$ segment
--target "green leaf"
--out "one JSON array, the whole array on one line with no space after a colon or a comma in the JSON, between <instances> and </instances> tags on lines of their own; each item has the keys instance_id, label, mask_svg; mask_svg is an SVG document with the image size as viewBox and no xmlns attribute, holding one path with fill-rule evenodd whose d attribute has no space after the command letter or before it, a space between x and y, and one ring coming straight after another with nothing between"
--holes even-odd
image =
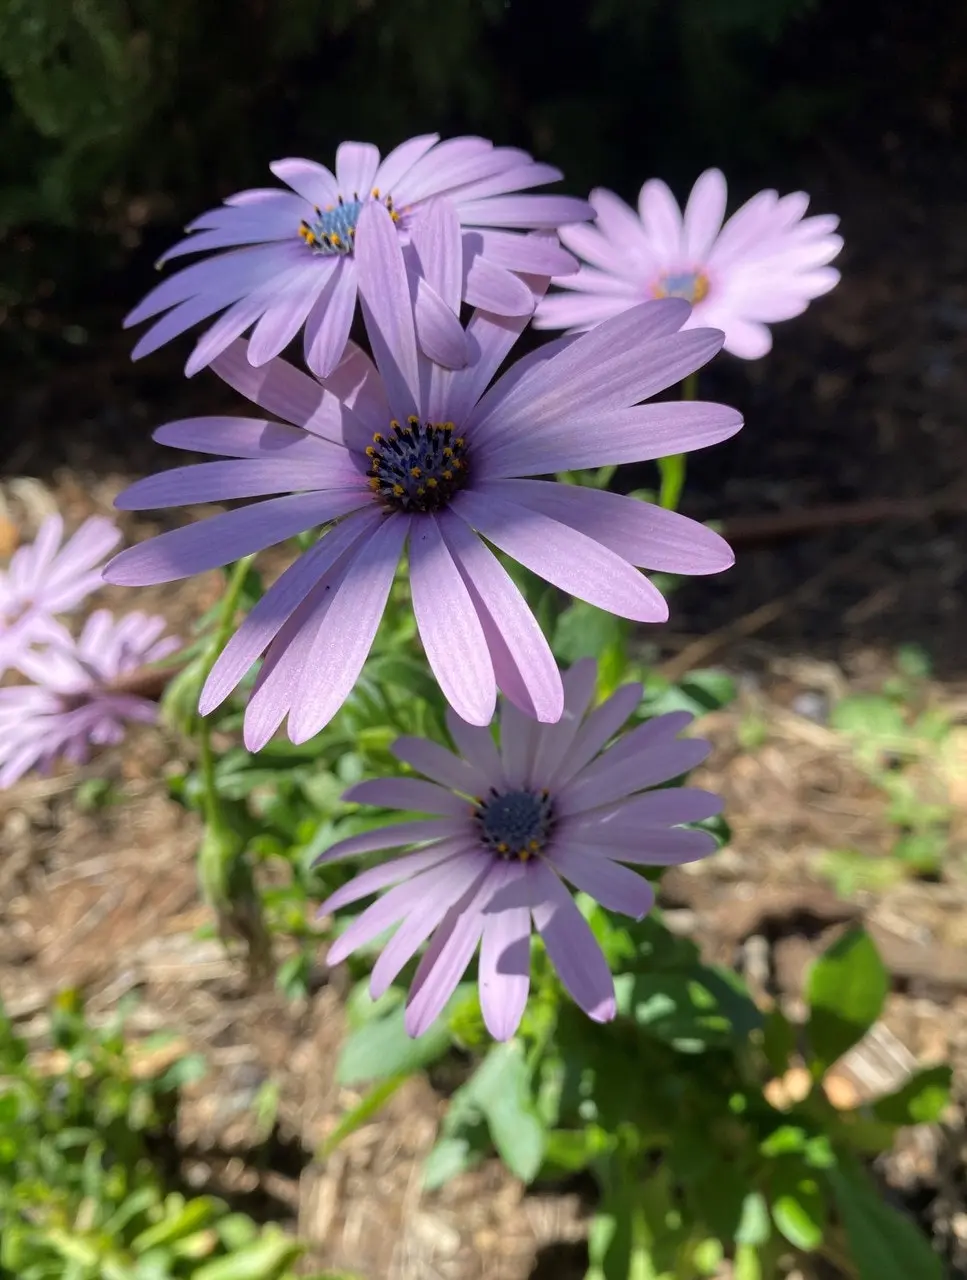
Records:
<instances>
[{"instance_id":1,"label":"green leaf","mask_svg":"<svg viewBox=\"0 0 967 1280\"><path fill-rule=\"evenodd\" d=\"M792 1024L777 1006L765 1015L762 1027L762 1041L763 1051L770 1068L777 1077L783 1075L787 1069L796 1043L796 1031Z\"/></svg>"},{"instance_id":2,"label":"green leaf","mask_svg":"<svg viewBox=\"0 0 967 1280\"><path fill-rule=\"evenodd\" d=\"M828 1208L817 1180L802 1172L800 1166L780 1164L772 1173L772 1215L776 1226L784 1238L796 1248L809 1253L822 1243Z\"/></svg>"},{"instance_id":3,"label":"green leaf","mask_svg":"<svg viewBox=\"0 0 967 1280\"><path fill-rule=\"evenodd\" d=\"M943 1270L939 1259L914 1223L889 1206L860 1169L842 1166L828 1171L827 1175L846 1233L858 1280L939 1280L943 1279Z\"/></svg>"},{"instance_id":4,"label":"green leaf","mask_svg":"<svg viewBox=\"0 0 967 1280\"><path fill-rule=\"evenodd\" d=\"M367 1022L351 1033L342 1050L337 1070L337 1080L344 1085L386 1079L390 1077L412 1075L442 1057L450 1047L451 1039L448 1020L454 1009L473 992L473 984L463 983L458 986L442 1015L424 1035L415 1039L408 1035L404 1026L404 1009L399 1006L391 1010L385 1017Z\"/></svg>"},{"instance_id":5,"label":"green leaf","mask_svg":"<svg viewBox=\"0 0 967 1280\"><path fill-rule=\"evenodd\" d=\"M876 1118L889 1124L899 1126L923 1123L933 1123L939 1120L949 1101L952 1076L952 1068L946 1065L939 1065L919 1070L895 1092L880 1098L871 1105Z\"/></svg>"},{"instance_id":6,"label":"green leaf","mask_svg":"<svg viewBox=\"0 0 967 1280\"><path fill-rule=\"evenodd\" d=\"M194 1280L279 1280L292 1262L302 1254L304 1246L276 1229L266 1228L262 1236L256 1241L230 1256L218 1259L203 1266L194 1272Z\"/></svg>"},{"instance_id":7,"label":"green leaf","mask_svg":"<svg viewBox=\"0 0 967 1280\"><path fill-rule=\"evenodd\" d=\"M753 1244L742 1243L737 1246L733 1266L734 1280L762 1280L762 1270L757 1250Z\"/></svg>"},{"instance_id":8,"label":"green leaf","mask_svg":"<svg viewBox=\"0 0 967 1280\"><path fill-rule=\"evenodd\" d=\"M771 1234L771 1226L767 1203L764 1196L759 1191L750 1191L745 1195L742 1205L741 1215L734 1237L738 1245L760 1246L767 1242Z\"/></svg>"},{"instance_id":9,"label":"green leaf","mask_svg":"<svg viewBox=\"0 0 967 1280\"><path fill-rule=\"evenodd\" d=\"M483 1151L466 1136L441 1137L430 1153L423 1165L423 1185L428 1192L438 1189L455 1176L468 1170L480 1162L483 1157Z\"/></svg>"},{"instance_id":10,"label":"green leaf","mask_svg":"<svg viewBox=\"0 0 967 1280\"><path fill-rule=\"evenodd\" d=\"M806 997L810 1008L807 1036L813 1055L814 1074L820 1074L854 1045L860 1041L880 1015L889 987L889 976L873 942L862 929L855 928L842 935L812 966L807 981Z\"/></svg>"},{"instance_id":11,"label":"green leaf","mask_svg":"<svg viewBox=\"0 0 967 1280\"><path fill-rule=\"evenodd\" d=\"M478 1106L485 1118L498 1154L513 1174L525 1182L530 1182L537 1174L544 1156L545 1132L531 1098L530 1080L521 1044L516 1040L493 1047L464 1089L469 1100Z\"/></svg>"},{"instance_id":12,"label":"green leaf","mask_svg":"<svg viewBox=\"0 0 967 1280\"><path fill-rule=\"evenodd\" d=\"M576 1173L586 1168L592 1161L608 1151L614 1140L599 1126L591 1124L582 1129L573 1130L557 1129L548 1131L545 1136L544 1164L542 1173L549 1176Z\"/></svg>"},{"instance_id":13,"label":"green leaf","mask_svg":"<svg viewBox=\"0 0 967 1280\"><path fill-rule=\"evenodd\" d=\"M369 1120L379 1111L406 1080L408 1076L392 1076L377 1084L364 1095L360 1102L343 1116L334 1130L327 1138L320 1149L319 1158L325 1159L349 1136Z\"/></svg>"}]
</instances>

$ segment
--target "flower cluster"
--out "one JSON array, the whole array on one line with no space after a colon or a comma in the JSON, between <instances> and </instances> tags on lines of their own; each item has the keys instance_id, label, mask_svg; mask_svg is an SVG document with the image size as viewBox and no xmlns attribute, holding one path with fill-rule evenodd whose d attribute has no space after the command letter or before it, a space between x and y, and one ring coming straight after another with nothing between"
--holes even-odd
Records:
<instances>
[{"instance_id":1,"label":"flower cluster","mask_svg":"<svg viewBox=\"0 0 967 1280\"><path fill-rule=\"evenodd\" d=\"M92 747L121 741L127 721L154 722L158 705L140 693L136 677L145 666L169 656L181 646L177 638L163 637L164 619L135 612L116 620L106 609L91 613L76 641L57 615L76 608L104 583L99 565L121 538L113 522L92 516L62 546L63 522L57 515L44 520L33 543L15 550L7 570L0 574L0 653L4 669L15 668L28 682L0 687L0 789L10 786L32 768L46 773L59 758L78 764L86 760Z\"/></svg>"},{"instance_id":2,"label":"flower cluster","mask_svg":"<svg viewBox=\"0 0 967 1280\"><path fill-rule=\"evenodd\" d=\"M405 1024L417 1036L438 1016L477 949L484 1021L497 1039L515 1034L528 996L532 924L570 994L593 1019L610 1019L615 1007L611 974L565 882L609 908L641 918L655 901L649 882L628 868L702 858L716 847L709 833L687 827L718 812L718 799L694 788L664 786L701 762L708 744L678 735L690 717L668 714L619 733L642 697L633 683L596 706L596 664L582 661L563 674L508 561L576 599L640 624L663 622L668 605L644 572L715 574L732 564L731 550L717 533L661 505L561 479L561 473L671 458L725 440L742 426L739 413L721 404L655 398L693 375L722 348L749 359L770 349L769 323L794 316L837 282L835 218L804 218L807 196L761 192L724 223L726 183L718 169L700 176L683 215L663 182L644 184L637 214L606 189L589 200L528 192L562 176L523 152L470 136L442 141L434 134L409 139L384 157L370 143L342 142L332 171L309 159L281 159L270 169L287 186L243 191L195 221L165 258L218 251L166 279L127 317L127 324L154 321L135 349L136 358L209 320L185 368L189 375L207 366L268 416L189 418L160 427L157 441L210 458L138 481L117 500L125 510L252 500L121 553L104 572L117 585L159 584L222 566L301 534L308 545L255 604L218 654L201 692L200 711L208 715L260 664L244 713L244 743L257 751L285 724L295 744L322 731L354 689L403 562L416 625L430 667L446 699L454 753L437 743L403 737L393 748L402 765L419 773L360 783L346 799L432 815L368 831L336 844L322 861L392 849L409 851L364 871L321 906L328 913L386 888L331 946L332 963L397 925L372 973L372 994L378 997L426 944L410 988ZM500 370L530 321L570 332ZM281 358L301 331L307 374ZM349 339L358 301L370 353ZM490 733L500 693L500 746Z\"/></svg>"}]
</instances>

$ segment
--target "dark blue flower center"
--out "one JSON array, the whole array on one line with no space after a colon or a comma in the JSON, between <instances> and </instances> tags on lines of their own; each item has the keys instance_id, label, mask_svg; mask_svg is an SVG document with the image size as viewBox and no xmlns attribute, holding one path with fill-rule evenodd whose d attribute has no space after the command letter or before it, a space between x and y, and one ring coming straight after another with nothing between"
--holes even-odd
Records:
<instances>
[{"instance_id":1,"label":"dark blue flower center","mask_svg":"<svg viewBox=\"0 0 967 1280\"><path fill-rule=\"evenodd\" d=\"M327 256L339 255L346 256L353 253L357 223L366 198L361 199L356 191L349 201L340 195L336 204L324 208L314 207L314 217L300 221L299 235L314 252ZM399 214L394 208L392 196L386 196L381 199L395 223L399 221ZM380 199L378 190L374 189L371 196L375 199Z\"/></svg>"},{"instance_id":2,"label":"dark blue flower center","mask_svg":"<svg viewBox=\"0 0 967 1280\"><path fill-rule=\"evenodd\" d=\"M522 789L500 793L492 788L487 798L478 800L473 816L483 843L503 859L526 861L544 848L553 826L553 806L548 792Z\"/></svg>"},{"instance_id":3,"label":"dark blue flower center","mask_svg":"<svg viewBox=\"0 0 967 1280\"><path fill-rule=\"evenodd\" d=\"M369 484L382 501L393 510L424 513L437 511L445 507L466 482L468 474L466 439L456 434L453 422L441 423L422 422L411 416L403 425L392 419L389 434L375 433L372 444L365 449L370 461Z\"/></svg>"},{"instance_id":4,"label":"dark blue flower center","mask_svg":"<svg viewBox=\"0 0 967 1280\"><path fill-rule=\"evenodd\" d=\"M708 295L709 283L707 276L699 270L685 272L667 273L660 276L653 289L655 296L660 298L671 297L681 298L693 305L701 301Z\"/></svg>"}]
</instances>

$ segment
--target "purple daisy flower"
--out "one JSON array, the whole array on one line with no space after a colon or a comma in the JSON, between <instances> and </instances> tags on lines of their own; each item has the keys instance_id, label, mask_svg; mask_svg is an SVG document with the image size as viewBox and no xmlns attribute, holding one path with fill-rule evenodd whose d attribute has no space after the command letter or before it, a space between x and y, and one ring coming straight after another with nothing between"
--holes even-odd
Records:
<instances>
[{"instance_id":1,"label":"purple daisy flower","mask_svg":"<svg viewBox=\"0 0 967 1280\"><path fill-rule=\"evenodd\" d=\"M0 688L0 788L9 787L32 767L46 773L58 758L81 764L89 757L91 747L121 742L126 721L155 722L158 704L136 693L129 679L134 672L175 652L181 643L173 637L161 638L166 625L165 619L134 612L117 621L108 610L98 610L89 617L77 642L68 636L69 645L25 653L19 665L33 684Z\"/></svg>"},{"instance_id":2,"label":"purple daisy flower","mask_svg":"<svg viewBox=\"0 0 967 1280\"><path fill-rule=\"evenodd\" d=\"M606 908L640 919L654 906L655 894L650 882L621 864L660 866L691 862L714 852L717 840L708 832L680 828L719 813L722 801L712 793L688 787L648 791L696 767L710 751L707 741L676 737L693 717L678 711L638 725L602 751L639 704L643 687L629 683L592 711L597 664L584 659L564 674L565 713L558 725L541 725L502 703L499 750L488 728L472 727L448 712L449 731L460 755L422 738L401 737L393 746L394 755L430 780L402 777L366 781L349 789L344 799L437 816L376 828L337 843L318 862L327 863L370 851L419 847L364 872L329 897L319 910L324 915L393 885L333 942L327 958L334 965L393 926L399 926L373 967L369 992L378 999L429 937L408 995L405 1021L409 1035L420 1036L438 1017L480 944L479 989L484 1022L496 1040L509 1039L519 1026L529 990L531 926L533 922L564 985L578 1005L593 1019L606 1022L615 1015L614 985L605 958L563 881L590 895Z\"/></svg>"},{"instance_id":3,"label":"purple daisy flower","mask_svg":"<svg viewBox=\"0 0 967 1280\"><path fill-rule=\"evenodd\" d=\"M418 334L425 353L448 367L463 367L469 355L459 317L460 301L505 316L530 315L535 300L518 273L564 275L577 269L576 261L553 239L520 235L524 229L550 229L594 216L588 202L564 196L519 193L561 178L559 170L536 162L525 152L471 136L445 140L431 134L409 139L382 159L372 143L344 142L337 149L335 171L299 157L275 161L269 168L291 188L241 191L188 226L191 233L161 259L212 250L231 250L188 268L156 287L126 319L126 327L166 312L139 341L132 355L137 359L219 312L225 312L199 341L185 368L189 376L211 362L230 342L254 325L247 359L258 366L280 353L303 326L306 362L317 375L329 376L345 352L358 293L371 304L381 285L373 220L361 219L364 209L374 208L405 246ZM444 211L429 224L426 213L439 201ZM447 273L439 269L439 257L447 251Z\"/></svg>"},{"instance_id":4,"label":"purple daisy flower","mask_svg":"<svg viewBox=\"0 0 967 1280\"><path fill-rule=\"evenodd\" d=\"M6 571L0 571L0 677L10 667L22 668L21 658L34 643L72 645L71 633L51 615L74 609L92 592L103 586L100 564L120 540L120 532L111 521L101 517L90 517L62 546L63 520L55 513L43 521L33 543L17 548Z\"/></svg>"},{"instance_id":5,"label":"purple daisy flower","mask_svg":"<svg viewBox=\"0 0 967 1280\"><path fill-rule=\"evenodd\" d=\"M215 664L200 698L203 715L224 701L263 652L266 656L245 714L244 737L251 751L265 744L287 715L290 740L304 742L325 726L352 690L376 633L404 546L409 547L409 575L415 616L430 666L448 701L465 720L482 726L492 719L498 685L519 708L545 722L557 721L563 708L560 675L546 640L518 588L483 539L570 595L635 621L660 622L668 618L665 600L637 566L683 574L718 573L734 561L722 537L692 520L635 499L529 477L563 470L652 459L718 442L740 429L741 415L728 407L703 403L637 404L705 363L722 345L717 330L679 331L689 309L680 299L647 303L573 341L547 345L486 386L528 320L475 313L467 330L473 359L463 371L447 371L423 357L417 344L402 254L395 233L370 204L360 217L373 216L372 262L384 281L368 325L378 368L355 347L324 386L278 359L260 370L250 365L241 342L213 362L216 372L250 399L295 426L241 418L194 418L161 427L158 441L231 459L180 468L137 482L116 501L126 510L283 494L162 535L113 559L104 575L122 585L157 584L212 569L327 522L331 527L289 567L250 612Z\"/></svg>"},{"instance_id":6,"label":"purple daisy flower","mask_svg":"<svg viewBox=\"0 0 967 1280\"><path fill-rule=\"evenodd\" d=\"M637 213L610 191L598 188L589 196L597 216L594 226L577 225L560 229L561 240L588 264L558 283L568 292L551 295L541 302L533 323L539 328L564 328L578 333L650 297L681 297L694 306L688 325L710 325L724 330L726 351L745 359L759 358L770 350L773 341L767 325L800 315L813 299L833 289L841 276L827 264L840 252L844 240L834 232L840 219L830 214L803 218L810 197L799 191L780 198L774 189L757 193L722 225L727 195L725 176L717 169L710 169L697 178L683 215L668 186L658 179L646 182L640 193Z\"/></svg>"}]
</instances>

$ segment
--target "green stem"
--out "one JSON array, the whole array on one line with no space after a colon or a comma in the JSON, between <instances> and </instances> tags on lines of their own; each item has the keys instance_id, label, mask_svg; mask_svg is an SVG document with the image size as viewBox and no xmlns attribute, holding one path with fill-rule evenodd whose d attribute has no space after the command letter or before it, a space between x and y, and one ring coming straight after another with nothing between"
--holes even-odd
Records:
<instances>
[{"instance_id":1,"label":"green stem","mask_svg":"<svg viewBox=\"0 0 967 1280\"><path fill-rule=\"evenodd\" d=\"M659 459L658 463L660 474L660 487L659 502L662 507L669 510L677 510L686 475L686 460L684 454L675 454ZM698 378L694 371L681 382L681 400L692 400L696 399Z\"/></svg>"}]
</instances>

